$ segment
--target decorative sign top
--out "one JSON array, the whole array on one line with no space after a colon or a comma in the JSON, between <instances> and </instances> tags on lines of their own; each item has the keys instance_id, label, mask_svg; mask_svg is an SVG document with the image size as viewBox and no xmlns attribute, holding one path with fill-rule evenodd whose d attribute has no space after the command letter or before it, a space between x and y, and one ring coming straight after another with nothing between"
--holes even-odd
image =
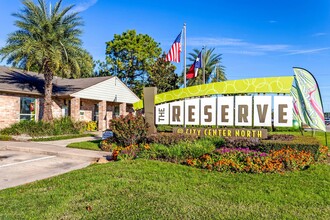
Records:
<instances>
[{"instance_id":1,"label":"decorative sign top","mask_svg":"<svg viewBox=\"0 0 330 220\"><path fill-rule=\"evenodd\" d=\"M271 127L273 122L275 127L292 127L293 118L292 103L292 96L234 96L226 96L224 97L195 98L158 105L155 108L155 124L186 125L201 125L212 126L216 125L223 126L256 126Z\"/></svg>"},{"instance_id":2,"label":"decorative sign top","mask_svg":"<svg viewBox=\"0 0 330 220\"><path fill-rule=\"evenodd\" d=\"M280 77L255 78L236 80L231 80L220 82L192 86L175 90L155 95L155 99L154 104L159 104L172 101L201 96L205 96L223 94L244 94L253 93L288 94L290 93L294 77L292 76L284 76ZM143 109L144 105L142 100L133 104L135 110Z\"/></svg>"}]
</instances>

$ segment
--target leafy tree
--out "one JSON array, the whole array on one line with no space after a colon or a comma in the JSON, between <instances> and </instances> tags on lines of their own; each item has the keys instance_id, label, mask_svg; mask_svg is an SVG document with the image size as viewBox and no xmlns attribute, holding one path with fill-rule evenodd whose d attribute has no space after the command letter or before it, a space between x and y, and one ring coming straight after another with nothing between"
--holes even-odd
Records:
<instances>
[{"instance_id":1,"label":"leafy tree","mask_svg":"<svg viewBox=\"0 0 330 220\"><path fill-rule=\"evenodd\" d=\"M24 8L18 13L13 14L17 19L15 24L19 29L9 35L6 46L0 49L0 53L2 60L7 59L7 63L17 67L29 70L32 68L37 68L39 73L44 73L45 85L43 121L53 121L52 110L52 80L54 75L65 77L76 77L80 76L82 71L92 73L92 69L93 65L91 56L81 47L82 43L79 37L82 32L78 27L82 25L82 21L77 12L70 12L74 5L61 9L62 0L59 0L51 10L48 9L44 0L39 0L37 5L31 0L23 0Z\"/></svg>"},{"instance_id":2,"label":"leafy tree","mask_svg":"<svg viewBox=\"0 0 330 220\"><path fill-rule=\"evenodd\" d=\"M162 57L158 58L150 71L150 75L148 81L148 86L153 86L157 87L157 92L160 93L166 92L172 90L177 89L179 88L178 83L178 79L179 81L177 74L176 75L174 71L175 71L176 67L169 62L165 60L166 54L163 54Z\"/></svg>"},{"instance_id":3,"label":"leafy tree","mask_svg":"<svg viewBox=\"0 0 330 220\"><path fill-rule=\"evenodd\" d=\"M145 85L148 78L148 73L152 67L155 61L161 54L161 49L158 44L150 36L141 34L136 34L136 30L129 30L119 35L115 34L112 41L107 42L106 53L106 61L109 66L109 71L111 74L116 76L120 79L136 94L141 97L143 86Z\"/></svg>"},{"instance_id":4,"label":"leafy tree","mask_svg":"<svg viewBox=\"0 0 330 220\"><path fill-rule=\"evenodd\" d=\"M205 64L205 82L212 82L223 81L227 80L224 70L224 68L221 64L222 57L221 59L222 54L214 54L215 47L210 49L206 49L202 52L202 56L203 64ZM198 71L197 77L192 79L187 80L187 86L189 86L203 84L203 68L200 68ZM193 62L195 61L200 51L198 49L194 49L192 53L188 53L190 57L187 59ZM189 69L192 64L191 63L188 67L188 69ZM216 73L213 73L215 69L216 69Z\"/></svg>"},{"instance_id":5,"label":"leafy tree","mask_svg":"<svg viewBox=\"0 0 330 220\"><path fill-rule=\"evenodd\" d=\"M109 70L109 66L106 62L98 60L97 59L94 63L94 64L96 71L94 72L94 76L107 76L112 75Z\"/></svg>"}]
</instances>

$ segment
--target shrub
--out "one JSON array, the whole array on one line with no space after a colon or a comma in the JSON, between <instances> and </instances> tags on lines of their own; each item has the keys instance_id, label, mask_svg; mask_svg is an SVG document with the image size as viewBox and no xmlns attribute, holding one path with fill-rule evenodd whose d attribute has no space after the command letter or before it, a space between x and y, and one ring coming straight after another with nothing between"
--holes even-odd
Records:
<instances>
[{"instance_id":1,"label":"shrub","mask_svg":"<svg viewBox=\"0 0 330 220\"><path fill-rule=\"evenodd\" d=\"M86 130L89 131L96 131L97 129L97 122L95 121L89 121L88 123L87 121Z\"/></svg>"},{"instance_id":2,"label":"shrub","mask_svg":"<svg viewBox=\"0 0 330 220\"><path fill-rule=\"evenodd\" d=\"M215 136L208 136L203 138L204 140L208 140L212 142L212 143L216 148L220 148L225 146L226 142L224 138L223 137Z\"/></svg>"},{"instance_id":3,"label":"shrub","mask_svg":"<svg viewBox=\"0 0 330 220\"><path fill-rule=\"evenodd\" d=\"M128 146L138 144L144 142L147 135L148 124L145 121L142 115L138 114L140 115L135 116L132 114L128 114L127 116L123 117L121 115L121 117L110 120L110 124L109 126L110 130L114 133L114 139L113 139L118 145L123 146Z\"/></svg>"},{"instance_id":4,"label":"shrub","mask_svg":"<svg viewBox=\"0 0 330 220\"><path fill-rule=\"evenodd\" d=\"M146 140L147 140L147 143L151 143L162 144L168 146L172 145L177 144L180 142L192 142L198 139L198 136L196 135L187 134L169 133L157 133L155 134L149 135Z\"/></svg>"},{"instance_id":5,"label":"shrub","mask_svg":"<svg viewBox=\"0 0 330 220\"><path fill-rule=\"evenodd\" d=\"M277 139L273 140L262 140L259 149L260 150L264 152L269 152L272 150L280 150L284 148L289 146L290 148L295 149L299 151L306 151L311 152L317 160L319 153L320 142L317 139L313 137L299 136L294 136L292 140L281 140Z\"/></svg>"},{"instance_id":6,"label":"shrub","mask_svg":"<svg viewBox=\"0 0 330 220\"><path fill-rule=\"evenodd\" d=\"M204 140L200 139L200 140L193 142L182 142L169 146L161 144L156 144L156 143L148 145L142 149L141 154L140 152L140 157L148 159L154 159L173 162L178 163L182 162L189 158L196 158L204 154L212 152L215 148L215 147L210 140Z\"/></svg>"},{"instance_id":7,"label":"shrub","mask_svg":"<svg viewBox=\"0 0 330 220\"><path fill-rule=\"evenodd\" d=\"M260 140L257 138L252 138L238 137L235 137L231 138L225 138L225 142L224 146L227 148L247 148L254 149L258 150L258 149L261 144Z\"/></svg>"},{"instance_id":8,"label":"shrub","mask_svg":"<svg viewBox=\"0 0 330 220\"><path fill-rule=\"evenodd\" d=\"M24 120L14 124L9 127L2 130L1 129L1 134L6 135L18 135L25 134L29 135L33 137L35 136L50 135L52 134L51 125L50 123L44 123L41 121L35 122L37 121L28 121Z\"/></svg>"},{"instance_id":9,"label":"shrub","mask_svg":"<svg viewBox=\"0 0 330 220\"><path fill-rule=\"evenodd\" d=\"M26 134L33 137L40 136L62 135L67 134L77 134L82 133L83 129L81 122L74 122L68 117L63 117L65 118L56 119L51 123L46 123L42 121L29 121L25 120L14 124L7 128L3 129L0 133L4 135L17 135Z\"/></svg>"},{"instance_id":10,"label":"shrub","mask_svg":"<svg viewBox=\"0 0 330 220\"><path fill-rule=\"evenodd\" d=\"M79 126L81 122L75 122L69 117L65 117L61 118L52 120L54 121L50 124L52 131L53 131L51 135L55 135L72 134L76 134L81 133L84 131L86 131L80 126Z\"/></svg>"},{"instance_id":11,"label":"shrub","mask_svg":"<svg viewBox=\"0 0 330 220\"><path fill-rule=\"evenodd\" d=\"M294 135L282 134L274 134L269 136L268 136L267 140L272 140L287 141L292 141L294 139Z\"/></svg>"}]
</instances>

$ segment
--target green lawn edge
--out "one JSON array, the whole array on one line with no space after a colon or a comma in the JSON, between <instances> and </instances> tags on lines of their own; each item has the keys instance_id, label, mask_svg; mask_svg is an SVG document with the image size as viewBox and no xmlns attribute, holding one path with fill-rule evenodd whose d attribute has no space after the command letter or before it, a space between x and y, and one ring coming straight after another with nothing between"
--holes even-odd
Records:
<instances>
[{"instance_id":1,"label":"green lawn edge","mask_svg":"<svg viewBox=\"0 0 330 220\"><path fill-rule=\"evenodd\" d=\"M131 161L112 162L107 164L97 164L52 178L39 181L21 186L0 191L0 219L115 219L119 218L132 219L330 219L330 166L325 164L314 165L304 171L281 174L245 174L212 172L176 164L163 162L138 159Z\"/></svg>"},{"instance_id":2,"label":"green lawn edge","mask_svg":"<svg viewBox=\"0 0 330 220\"><path fill-rule=\"evenodd\" d=\"M101 140L90 140L92 141L87 141L72 143L66 146L66 147L70 148L83 149L88 150L101 151L102 149L100 148L100 144Z\"/></svg>"}]
</instances>

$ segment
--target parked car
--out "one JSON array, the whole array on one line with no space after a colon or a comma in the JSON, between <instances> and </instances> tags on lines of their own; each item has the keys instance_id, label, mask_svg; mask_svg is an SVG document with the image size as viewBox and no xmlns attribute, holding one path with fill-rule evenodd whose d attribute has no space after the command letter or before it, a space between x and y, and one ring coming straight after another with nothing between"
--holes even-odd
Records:
<instances>
[{"instance_id":1,"label":"parked car","mask_svg":"<svg viewBox=\"0 0 330 220\"><path fill-rule=\"evenodd\" d=\"M330 125L330 119L328 118L325 119L325 124L328 125Z\"/></svg>"}]
</instances>

